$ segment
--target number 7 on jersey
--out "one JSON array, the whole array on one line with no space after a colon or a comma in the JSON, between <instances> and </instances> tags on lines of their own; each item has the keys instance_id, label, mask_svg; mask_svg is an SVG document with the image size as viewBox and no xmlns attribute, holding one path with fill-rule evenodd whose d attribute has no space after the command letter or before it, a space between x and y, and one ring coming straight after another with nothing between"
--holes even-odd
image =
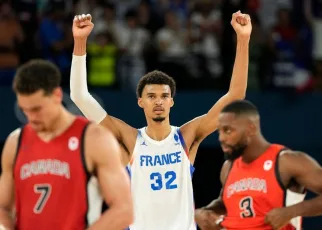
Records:
<instances>
[{"instance_id":1,"label":"number 7 on jersey","mask_svg":"<svg viewBox=\"0 0 322 230\"><path fill-rule=\"evenodd\" d=\"M49 184L35 184L34 187L34 192L40 195L33 209L34 213L38 214L42 212L51 194L51 185Z\"/></svg>"}]
</instances>

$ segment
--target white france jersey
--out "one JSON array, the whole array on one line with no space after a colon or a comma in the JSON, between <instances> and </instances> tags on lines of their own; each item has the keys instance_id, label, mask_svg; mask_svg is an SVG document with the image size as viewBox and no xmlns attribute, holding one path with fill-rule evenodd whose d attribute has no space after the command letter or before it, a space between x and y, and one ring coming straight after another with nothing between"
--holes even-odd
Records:
<instances>
[{"instance_id":1,"label":"white france jersey","mask_svg":"<svg viewBox=\"0 0 322 230\"><path fill-rule=\"evenodd\" d=\"M168 137L161 141L156 141L150 138L146 133L146 128L139 129L135 147L131 160L127 168L131 178L131 188L134 205L134 223L130 226L130 230L196 230L196 225L194 219L194 206L192 182L192 174L194 169L187 156L188 152L179 128L171 126L171 132Z\"/></svg>"}]
</instances>

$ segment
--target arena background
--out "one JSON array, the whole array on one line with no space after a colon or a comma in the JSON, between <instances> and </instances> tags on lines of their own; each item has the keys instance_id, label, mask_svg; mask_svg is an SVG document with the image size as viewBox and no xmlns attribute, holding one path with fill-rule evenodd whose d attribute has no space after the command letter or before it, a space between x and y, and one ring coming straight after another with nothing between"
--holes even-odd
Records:
<instances>
[{"instance_id":1,"label":"arena background","mask_svg":"<svg viewBox=\"0 0 322 230\"><path fill-rule=\"evenodd\" d=\"M17 106L15 96L11 89L11 82L17 66L33 58L43 58L52 61L58 65L63 73L64 105L75 114L81 114L69 97L69 73L73 42L71 31L71 23L74 15L78 13L91 13L95 24L95 28L89 40L88 57L88 80L91 92L111 115L115 116L138 128L145 125L144 114L136 104L135 85L138 80L145 72L155 69L163 70L175 78L178 84L178 91L171 114L172 124L178 126L207 111L228 89L235 52L235 34L230 25L231 14L239 9L250 14L252 18L253 30L250 48L249 86L247 92L247 99L258 105L261 115L263 132L269 141L284 144L290 148L306 152L322 164L322 143L321 138L322 120L322 3L318 0L228 0L224 1L214 0L151 0L147 1L133 0L103 1L67 0L13 0L0 2L0 98L2 98L0 118L0 135L1 149L8 134L14 129L25 123L25 118ZM200 146L195 165L196 170L193 179L196 207L201 207L217 197L220 190L219 173L224 158L215 133L207 138ZM304 218L304 229L313 230L322 230L322 217Z\"/></svg>"}]
</instances>

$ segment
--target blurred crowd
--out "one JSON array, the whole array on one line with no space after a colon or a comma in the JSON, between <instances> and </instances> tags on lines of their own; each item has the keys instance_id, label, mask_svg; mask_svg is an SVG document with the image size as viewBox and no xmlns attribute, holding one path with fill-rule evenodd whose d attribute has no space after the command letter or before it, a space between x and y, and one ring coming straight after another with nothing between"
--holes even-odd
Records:
<instances>
[{"instance_id":1,"label":"blurred crowd","mask_svg":"<svg viewBox=\"0 0 322 230\"><path fill-rule=\"evenodd\" d=\"M0 0L0 84L11 84L16 67L32 58L44 58L57 64L63 73L63 84L68 87L73 45L72 26L74 15L91 13L95 26L88 41L87 57L88 79L89 86L130 90L134 90L139 79L146 72L155 69L164 71L175 78L179 89L227 89L230 79L235 56L236 38L235 33L230 23L232 13L240 10L251 15L253 30L250 43L249 89L254 90L289 90L297 92L322 91L322 0L316 0Z\"/></svg>"}]
</instances>

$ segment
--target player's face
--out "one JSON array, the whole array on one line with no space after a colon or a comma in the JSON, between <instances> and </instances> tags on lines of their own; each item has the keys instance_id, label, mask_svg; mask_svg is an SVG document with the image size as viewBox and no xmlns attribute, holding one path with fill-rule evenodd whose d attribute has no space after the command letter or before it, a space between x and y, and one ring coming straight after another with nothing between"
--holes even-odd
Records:
<instances>
[{"instance_id":1,"label":"player's face","mask_svg":"<svg viewBox=\"0 0 322 230\"><path fill-rule=\"evenodd\" d=\"M231 113L222 113L219 115L218 122L219 140L221 144L222 149L225 154L227 159L233 160L241 156L247 146L248 141L247 134L247 122L243 119L236 118L235 114Z\"/></svg>"},{"instance_id":2,"label":"player's face","mask_svg":"<svg viewBox=\"0 0 322 230\"><path fill-rule=\"evenodd\" d=\"M43 90L40 90L32 94L28 95L21 94L17 94L17 98L18 104L26 116L32 128L38 132L45 131L50 128L57 117L59 113L59 109L61 104L62 98L62 92L60 88L56 88L53 93L49 95L45 95Z\"/></svg>"},{"instance_id":3,"label":"player's face","mask_svg":"<svg viewBox=\"0 0 322 230\"><path fill-rule=\"evenodd\" d=\"M166 119L169 115L170 111L170 109L173 105L174 104L173 99L171 96L171 90L169 86L167 85L162 85L153 84L149 85L146 85L143 90L142 95L142 97L138 99L138 103L141 108L143 108L145 113L146 117L151 119L157 122L161 122Z\"/></svg>"}]
</instances>

